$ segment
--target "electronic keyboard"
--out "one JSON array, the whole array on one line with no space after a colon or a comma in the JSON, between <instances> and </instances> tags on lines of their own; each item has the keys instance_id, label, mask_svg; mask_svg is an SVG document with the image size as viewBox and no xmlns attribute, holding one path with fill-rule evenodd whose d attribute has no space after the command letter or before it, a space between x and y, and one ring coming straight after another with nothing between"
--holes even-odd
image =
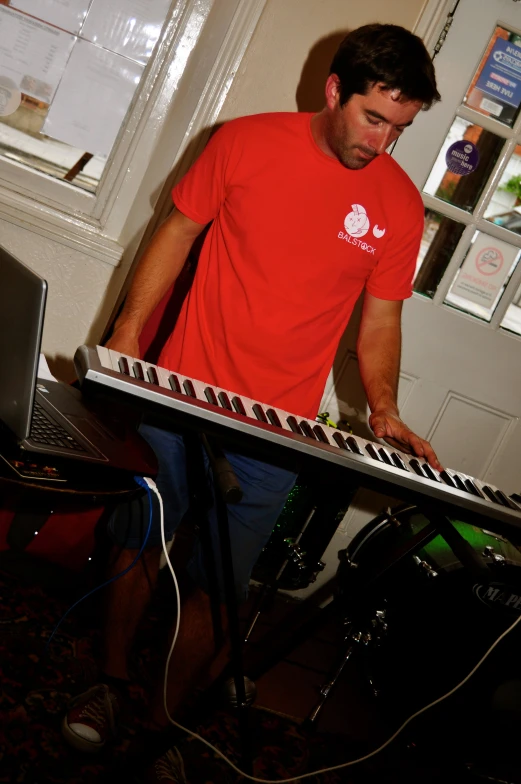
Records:
<instances>
[{"instance_id":1,"label":"electronic keyboard","mask_svg":"<svg viewBox=\"0 0 521 784\"><path fill-rule=\"evenodd\" d=\"M258 458L263 460L267 455L291 457L299 465L304 460L319 459L356 473L359 484L401 499L425 504L427 499L457 508L463 517L478 515L504 523L509 527L521 527L521 494L508 495L496 487L461 472L448 469L438 472L423 460L390 447L302 417L266 404L103 347L80 346L76 352L74 360L82 390L86 393L115 395L144 412L157 413L175 424L197 429L210 435L225 436L226 444L253 447Z\"/></svg>"}]
</instances>

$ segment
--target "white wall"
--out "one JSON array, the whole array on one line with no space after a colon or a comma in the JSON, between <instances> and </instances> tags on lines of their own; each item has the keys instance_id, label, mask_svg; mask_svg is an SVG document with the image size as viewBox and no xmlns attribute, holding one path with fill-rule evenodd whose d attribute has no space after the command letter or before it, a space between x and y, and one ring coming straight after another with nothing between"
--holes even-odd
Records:
<instances>
[{"instance_id":1,"label":"white wall","mask_svg":"<svg viewBox=\"0 0 521 784\"><path fill-rule=\"evenodd\" d=\"M122 282L116 282L121 273L111 265L58 242L37 232L29 225L24 229L16 223L0 219L0 244L46 279L49 286L43 342L43 351L48 357L54 373L69 382L74 376L71 359L77 346L97 339L110 315L111 303L117 295Z\"/></svg>"},{"instance_id":2,"label":"white wall","mask_svg":"<svg viewBox=\"0 0 521 784\"><path fill-rule=\"evenodd\" d=\"M298 106L296 94L298 89L300 102L318 103L317 110L323 106L323 87L332 55L342 37L352 29L371 22L394 23L413 30L428 0L368 0L362 3L349 0L268 0L258 25L221 113L221 119L268 111L291 111L308 107Z\"/></svg>"}]
</instances>

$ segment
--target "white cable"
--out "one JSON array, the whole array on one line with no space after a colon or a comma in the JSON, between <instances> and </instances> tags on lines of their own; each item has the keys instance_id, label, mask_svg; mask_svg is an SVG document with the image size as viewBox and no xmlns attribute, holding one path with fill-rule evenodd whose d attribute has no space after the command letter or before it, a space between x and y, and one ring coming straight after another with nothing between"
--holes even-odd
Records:
<instances>
[{"instance_id":1,"label":"white cable","mask_svg":"<svg viewBox=\"0 0 521 784\"><path fill-rule=\"evenodd\" d=\"M176 727L205 745L221 758L236 772L248 780L264 784L284 784L288 782L297 782L303 779L338 770L362 763L377 755L393 742L409 723L426 711L439 704L451 696L467 683L500 642L516 627L521 620L521 614L495 641L465 678L449 691L411 715L381 746L369 753L357 759L290 778L278 779L261 779L250 775L240 769L219 750L201 736L178 723L172 718L169 712L167 702L167 689L169 665L177 639L179 630L181 606L179 589L177 579L167 550L164 531L164 519L162 498L154 482L149 479L145 479L150 488L157 496L160 508L161 536L165 557L174 581L177 604L177 620L173 639L166 662L163 689L163 700L165 713L171 723Z\"/></svg>"},{"instance_id":2,"label":"white cable","mask_svg":"<svg viewBox=\"0 0 521 784\"><path fill-rule=\"evenodd\" d=\"M172 576L175 588L177 606L176 623L173 639L166 661L163 688L163 700L167 717L172 721L167 708L167 693L168 673L171 659L175 645L177 641L180 626L181 608L181 602L178 581L170 559L165 537L164 522L164 509L161 495L154 481L149 478L143 478L158 500L160 513L160 524L161 538L165 559Z\"/></svg>"}]
</instances>

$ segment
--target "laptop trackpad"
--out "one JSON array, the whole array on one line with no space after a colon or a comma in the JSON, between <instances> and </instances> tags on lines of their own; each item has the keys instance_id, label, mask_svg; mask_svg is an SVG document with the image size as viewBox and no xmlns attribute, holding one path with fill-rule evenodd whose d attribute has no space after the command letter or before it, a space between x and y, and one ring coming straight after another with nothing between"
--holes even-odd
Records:
<instances>
[{"instance_id":1,"label":"laptop trackpad","mask_svg":"<svg viewBox=\"0 0 521 784\"><path fill-rule=\"evenodd\" d=\"M114 441L115 439L112 433L103 427L102 425L92 418L88 418L68 413L64 414L64 415L67 420L83 434L88 437L94 436L94 441L105 441L109 440Z\"/></svg>"}]
</instances>

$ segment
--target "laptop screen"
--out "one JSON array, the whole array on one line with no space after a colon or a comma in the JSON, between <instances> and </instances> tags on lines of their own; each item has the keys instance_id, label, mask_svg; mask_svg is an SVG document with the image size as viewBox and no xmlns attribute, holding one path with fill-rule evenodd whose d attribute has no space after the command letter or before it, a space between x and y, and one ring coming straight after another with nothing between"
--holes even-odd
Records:
<instances>
[{"instance_id":1,"label":"laptop screen","mask_svg":"<svg viewBox=\"0 0 521 784\"><path fill-rule=\"evenodd\" d=\"M47 282L0 246L0 419L14 434L19 441L29 436L41 345L47 288Z\"/></svg>"}]
</instances>

